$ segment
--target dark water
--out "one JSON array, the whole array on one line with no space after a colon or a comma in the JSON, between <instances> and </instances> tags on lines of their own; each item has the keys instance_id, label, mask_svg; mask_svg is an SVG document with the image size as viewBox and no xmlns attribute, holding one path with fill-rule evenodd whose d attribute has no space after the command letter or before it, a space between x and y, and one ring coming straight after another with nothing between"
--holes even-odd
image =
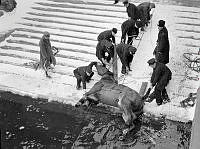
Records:
<instances>
[{"instance_id":1,"label":"dark water","mask_svg":"<svg viewBox=\"0 0 200 149\"><path fill-rule=\"evenodd\" d=\"M0 107L0 117L1 141L2 149L57 149L84 148L88 149L103 148L109 148L113 149L122 148L134 148L145 149L153 145L154 141L156 143L154 148L171 149L177 148L178 145L187 147L189 143L191 124L187 123L187 124L169 121L163 117L159 118L145 115L136 122L136 128L127 137L124 141L119 141L119 136L124 127L124 123L120 116L113 115L103 107L87 109L88 110L78 109L70 105L59 104L55 102L49 103L44 100L34 100L28 97L23 97L6 92L1 92Z\"/></svg>"}]
</instances>

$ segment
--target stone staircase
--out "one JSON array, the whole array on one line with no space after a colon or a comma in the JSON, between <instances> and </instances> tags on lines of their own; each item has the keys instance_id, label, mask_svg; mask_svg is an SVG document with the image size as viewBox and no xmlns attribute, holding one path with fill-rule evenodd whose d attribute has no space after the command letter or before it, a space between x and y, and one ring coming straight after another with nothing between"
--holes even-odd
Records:
<instances>
[{"instance_id":1,"label":"stone staircase","mask_svg":"<svg viewBox=\"0 0 200 149\"><path fill-rule=\"evenodd\" d=\"M57 61L57 65L54 73L61 75L66 75L73 76L73 69L79 66L88 65L92 61L96 61L97 59L95 55L96 50L97 38L98 34L103 31L115 27L119 29L117 37L117 42L119 42L121 34L120 28L121 24L126 18L126 13L124 7L120 6L113 6L111 1L101 1L97 3L79 1L50 0L45 0L36 2L32 7L31 11L27 12L23 17L21 22L17 22L15 30L5 41L0 44L0 63L2 64L11 65L17 69L20 67L27 67L23 65L26 63L35 62L39 61L39 47L38 43L41 38L44 31L48 31L51 35L50 39L53 46L59 48L60 52L56 57Z\"/></svg>"}]
</instances>

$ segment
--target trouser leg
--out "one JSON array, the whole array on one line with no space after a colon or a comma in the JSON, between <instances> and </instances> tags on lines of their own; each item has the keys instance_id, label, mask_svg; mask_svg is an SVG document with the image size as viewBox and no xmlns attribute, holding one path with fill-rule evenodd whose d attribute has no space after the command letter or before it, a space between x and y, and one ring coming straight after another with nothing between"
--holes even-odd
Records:
<instances>
[{"instance_id":1,"label":"trouser leg","mask_svg":"<svg viewBox=\"0 0 200 149\"><path fill-rule=\"evenodd\" d=\"M128 67L129 71L131 71L130 67L133 59L133 55L128 55L127 57L129 65L128 63Z\"/></svg>"},{"instance_id":2,"label":"trouser leg","mask_svg":"<svg viewBox=\"0 0 200 149\"><path fill-rule=\"evenodd\" d=\"M162 97L165 102L170 102L170 101L169 97L165 88L164 89L162 92Z\"/></svg>"},{"instance_id":3,"label":"trouser leg","mask_svg":"<svg viewBox=\"0 0 200 149\"><path fill-rule=\"evenodd\" d=\"M122 68L121 73L124 74L126 73L126 66L122 64Z\"/></svg>"},{"instance_id":4,"label":"trouser leg","mask_svg":"<svg viewBox=\"0 0 200 149\"><path fill-rule=\"evenodd\" d=\"M156 87L155 89L154 93L155 92L156 102L159 106L160 105L164 102L163 101L161 94L162 91L157 89Z\"/></svg>"},{"instance_id":5,"label":"trouser leg","mask_svg":"<svg viewBox=\"0 0 200 149\"><path fill-rule=\"evenodd\" d=\"M77 80L77 84L76 88L79 89L81 87L80 83L81 85L81 77L79 73L78 74L78 70L74 70L74 76L75 76Z\"/></svg>"},{"instance_id":6,"label":"trouser leg","mask_svg":"<svg viewBox=\"0 0 200 149\"><path fill-rule=\"evenodd\" d=\"M128 39L127 44L132 45L133 43L133 37L128 37Z\"/></svg>"}]
</instances>

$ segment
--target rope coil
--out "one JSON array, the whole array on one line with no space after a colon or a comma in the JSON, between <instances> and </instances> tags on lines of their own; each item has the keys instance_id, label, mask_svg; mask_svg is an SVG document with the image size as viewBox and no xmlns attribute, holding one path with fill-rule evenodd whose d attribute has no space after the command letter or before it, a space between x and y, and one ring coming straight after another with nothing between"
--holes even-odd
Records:
<instances>
[{"instance_id":1,"label":"rope coil","mask_svg":"<svg viewBox=\"0 0 200 149\"><path fill-rule=\"evenodd\" d=\"M200 55L196 53L184 53L183 56L186 60L185 65L186 63L186 66L194 71L198 72L199 74L200 70ZM193 56L196 55L198 55L193 58L191 57Z\"/></svg>"}]
</instances>

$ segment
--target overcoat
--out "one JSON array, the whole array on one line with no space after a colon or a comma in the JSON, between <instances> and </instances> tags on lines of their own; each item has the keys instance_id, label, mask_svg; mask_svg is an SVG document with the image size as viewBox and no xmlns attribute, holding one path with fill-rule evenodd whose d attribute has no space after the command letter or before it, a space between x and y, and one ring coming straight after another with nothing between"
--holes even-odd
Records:
<instances>
[{"instance_id":1,"label":"overcoat","mask_svg":"<svg viewBox=\"0 0 200 149\"><path fill-rule=\"evenodd\" d=\"M114 43L115 43L115 38L112 34L112 30L107 30L102 32L98 35L97 40L100 41L105 39ZM112 39L112 40L111 41L111 39Z\"/></svg>"},{"instance_id":2,"label":"overcoat","mask_svg":"<svg viewBox=\"0 0 200 149\"><path fill-rule=\"evenodd\" d=\"M39 43L40 51L40 64L43 69L44 67L44 63L46 68L52 64L55 66L56 64L56 60L53 54L53 53L50 41L51 40L47 39L43 36L40 41Z\"/></svg>"},{"instance_id":3,"label":"overcoat","mask_svg":"<svg viewBox=\"0 0 200 149\"><path fill-rule=\"evenodd\" d=\"M156 86L156 90L157 89L161 91L166 87L169 82L169 80L171 80L172 73L170 69L164 64L162 63L156 62L156 66L153 70L152 77L151 75L151 80L152 86Z\"/></svg>"},{"instance_id":4,"label":"overcoat","mask_svg":"<svg viewBox=\"0 0 200 149\"><path fill-rule=\"evenodd\" d=\"M155 54L157 61L165 64L169 63L169 50L170 48L168 36L168 31L166 27L162 27L164 28L160 30L158 34L157 45L154 52L155 52Z\"/></svg>"}]
</instances>

